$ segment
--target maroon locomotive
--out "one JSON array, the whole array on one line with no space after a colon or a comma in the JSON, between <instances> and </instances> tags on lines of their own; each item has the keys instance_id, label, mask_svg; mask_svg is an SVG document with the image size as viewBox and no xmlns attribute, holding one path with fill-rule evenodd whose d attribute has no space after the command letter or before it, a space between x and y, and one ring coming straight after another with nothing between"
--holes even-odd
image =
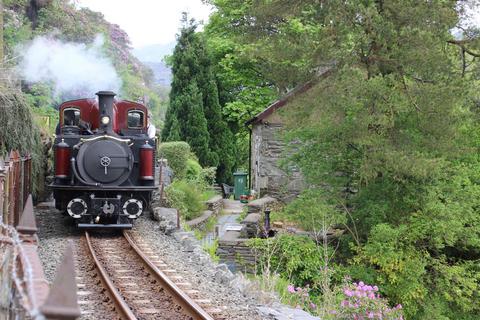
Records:
<instances>
[{"instance_id":1,"label":"maroon locomotive","mask_svg":"<svg viewBox=\"0 0 480 320\"><path fill-rule=\"evenodd\" d=\"M156 187L155 180L155 138L148 136L148 110L144 105L128 101L116 100L114 92L102 91L97 93L98 99L84 99L64 102L59 109L60 116L55 143L55 178L52 186L56 208L69 214L77 223L79 228L117 228L124 229L131 228L134 220L144 212L150 210L150 203L153 191Z\"/></svg>"}]
</instances>

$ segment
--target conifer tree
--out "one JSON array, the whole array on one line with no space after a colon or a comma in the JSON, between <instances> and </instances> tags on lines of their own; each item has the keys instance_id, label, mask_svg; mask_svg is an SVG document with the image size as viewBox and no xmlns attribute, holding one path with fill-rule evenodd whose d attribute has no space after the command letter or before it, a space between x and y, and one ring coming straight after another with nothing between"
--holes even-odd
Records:
<instances>
[{"instance_id":1,"label":"conifer tree","mask_svg":"<svg viewBox=\"0 0 480 320\"><path fill-rule=\"evenodd\" d=\"M169 141L182 140L188 142L199 159L200 163L204 166L217 166L215 159L209 149L209 134L207 128L207 122L204 115L203 106L202 95L198 88L196 81L196 77L199 73L198 58L198 50L197 41L195 33L196 26L191 20L189 22L185 13L182 20L183 26L180 35L172 57L172 71L173 75L172 88L170 94L170 104L167 111L165 125L162 131L162 137L164 141Z\"/></svg>"},{"instance_id":2,"label":"conifer tree","mask_svg":"<svg viewBox=\"0 0 480 320\"><path fill-rule=\"evenodd\" d=\"M165 123L162 133L162 137L164 141L182 140L188 142L198 157L202 165L217 166L217 181L229 181L235 162L235 148L233 135L223 118L219 101L217 84L212 71L212 63L206 51L206 46L200 35L195 33L196 25L184 15L183 20L183 27L172 57L172 68L173 76L172 89L170 95L170 105L167 111Z\"/></svg>"},{"instance_id":3,"label":"conifer tree","mask_svg":"<svg viewBox=\"0 0 480 320\"><path fill-rule=\"evenodd\" d=\"M236 150L234 137L226 122L223 118L219 98L217 83L213 74L212 60L209 56L206 50L206 46L204 41L200 38L200 52L201 56L199 57L200 67L199 86L203 96L204 113L207 120L210 137L210 149L218 158L217 177L217 181L227 182L232 179L232 173L235 162L235 156Z\"/></svg>"},{"instance_id":4,"label":"conifer tree","mask_svg":"<svg viewBox=\"0 0 480 320\"><path fill-rule=\"evenodd\" d=\"M181 130L183 133L183 138L191 147L199 159L200 164L205 165L215 165L215 159L209 149L209 136L207 128L207 121L203 111L202 100L202 96L198 89L196 82L193 80L185 89L181 102L179 110L184 121L179 122Z\"/></svg>"}]
</instances>

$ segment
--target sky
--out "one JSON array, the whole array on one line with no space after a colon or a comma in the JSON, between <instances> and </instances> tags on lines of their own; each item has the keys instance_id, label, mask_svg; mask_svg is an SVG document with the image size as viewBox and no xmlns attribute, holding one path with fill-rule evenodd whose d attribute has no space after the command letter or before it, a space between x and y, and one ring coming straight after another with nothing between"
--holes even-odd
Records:
<instances>
[{"instance_id":1,"label":"sky","mask_svg":"<svg viewBox=\"0 0 480 320\"><path fill-rule=\"evenodd\" d=\"M201 0L138 0L134 1L122 0L72 0L82 7L87 7L95 11L103 13L108 22L117 24L128 33L132 42L132 46L137 49L146 46L154 44L168 44L175 41L175 37L180 27L180 21L182 12L186 11L192 17L199 21L207 22L208 17L212 10L211 6L203 4ZM470 11L470 22L480 26L480 6Z\"/></svg>"},{"instance_id":2,"label":"sky","mask_svg":"<svg viewBox=\"0 0 480 320\"><path fill-rule=\"evenodd\" d=\"M190 17L194 18L198 21L207 21L211 10L210 6L203 4L201 0L138 0L134 1L122 0L74 0L81 7L87 7L94 11L101 12L109 22L117 24L129 34L133 47L138 48L149 45L156 44L167 44L175 41L175 37L180 27L180 22L181 16L184 11L188 12Z\"/></svg>"}]
</instances>

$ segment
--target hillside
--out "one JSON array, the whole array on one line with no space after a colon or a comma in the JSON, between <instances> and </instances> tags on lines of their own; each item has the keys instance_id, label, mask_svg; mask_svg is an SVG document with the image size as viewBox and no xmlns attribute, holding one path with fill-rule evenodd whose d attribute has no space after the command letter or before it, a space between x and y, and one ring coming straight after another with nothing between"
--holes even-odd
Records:
<instances>
[{"instance_id":1,"label":"hillside","mask_svg":"<svg viewBox=\"0 0 480 320\"><path fill-rule=\"evenodd\" d=\"M4 1L4 18L5 60L9 62L9 67L18 69L20 64L21 76L25 81L22 89L31 103L32 110L36 113L53 116L50 108L65 98L76 98L84 95L81 90L83 83L80 82L79 72L87 73L87 70L72 70L73 68L82 69L72 61L68 61L69 56L65 49L80 48L92 56L104 60L113 67L120 84L118 93L122 98L140 102L148 95L149 107L154 115L154 120L159 127L162 122L161 116L166 108L165 103L155 91L153 72L131 53L132 49L128 35L118 25L107 22L102 14L85 8L78 8L68 0L32 1L22 1ZM25 49L36 43L41 39L48 44L42 47L46 61L52 60L53 53L65 60L61 66L56 65L54 71L47 69L43 78L35 75L38 68L26 72L22 65L25 61ZM90 73L106 75L93 64ZM68 89L58 92L58 86L63 87L64 82L72 82ZM36 50L31 61L35 61L40 53ZM22 47L20 57L18 50ZM49 47L48 42L55 45ZM71 78L65 78L69 73Z\"/></svg>"}]
</instances>

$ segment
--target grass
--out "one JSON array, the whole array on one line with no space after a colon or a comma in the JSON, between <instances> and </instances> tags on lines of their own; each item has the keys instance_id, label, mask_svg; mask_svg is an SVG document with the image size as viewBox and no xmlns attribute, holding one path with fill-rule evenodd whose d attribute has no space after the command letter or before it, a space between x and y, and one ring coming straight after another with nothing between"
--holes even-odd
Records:
<instances>
[{"instance_id":1,"label":"grass","mask_svg":"<svg viewBox=\"0 0 480 320\"><path fill-rule=\"evenodd\" d=\"M213 231L217 222L217 218L216 216L212 216L208 218L204 225L200 228L195 228L194 231L196 238L200 240L204 238L207 234L208 233Z\"/></svg>"},{"instance_id":2,"label":"grass","mask_svg":"<svg viewBox=\"0 0 480 320\"><path fill-rule=\"evenodd\" d=\"M203 201L207 201L213 197L217 195L217 194L214 190L208 189L203 192L202 192L201 196L201 200Z\"/></svg>"},{"instance_id":3,"label":"grass","mask_svg":"<svg viewBox=\"0 0 480 320\"><path fill-rule=\"evenodd\" d=\"M242 213L236 218L238 219L236 219L238 223L240 223L245 219L248 214L248 208L246 205L244 208L243 206Z\"/></svg>"},{"instance_id":4,"label":"grass","mask_svg":"<svg viewBox=\"0 0 480 320\"><path fill-rule=\"evenodd\" d=\"M220 259L220 258L216 253L218 246L218 239L215 239L212 243L203 245L203 250L209 254L212 260L216 263L218 263Z\"/></svg>"}]
</instances>

